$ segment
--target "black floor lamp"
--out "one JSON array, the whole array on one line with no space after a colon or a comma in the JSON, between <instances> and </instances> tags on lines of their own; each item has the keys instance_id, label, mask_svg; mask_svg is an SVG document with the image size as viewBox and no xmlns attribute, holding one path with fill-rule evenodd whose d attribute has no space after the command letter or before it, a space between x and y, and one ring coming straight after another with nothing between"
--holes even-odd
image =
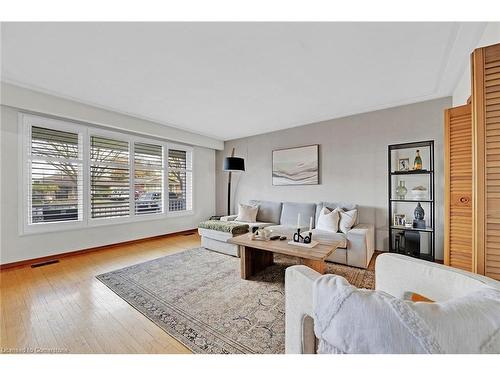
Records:
<instances>
[{"instance_id":1,"label":"black floor lamp","mask_svg":"<svg viewBox=\"0 0 500 375\"><path fill-rule=\"evenodd\" d=\"M245 171L244 158L234 157L235 148L233 147L232 151L231 156L224 159L224 171L229 171L228 182L228 198L227 215L230 216L230 211L231 203L230 205L231 189L231 180L233 171Z\"/></svg>"}]
</instances>

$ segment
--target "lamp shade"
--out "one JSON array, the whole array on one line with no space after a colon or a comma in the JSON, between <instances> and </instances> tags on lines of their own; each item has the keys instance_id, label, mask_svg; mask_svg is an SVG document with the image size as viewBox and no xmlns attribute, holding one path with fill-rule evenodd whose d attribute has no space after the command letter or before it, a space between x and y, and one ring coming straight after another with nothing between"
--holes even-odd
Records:
<instances>
[{"instance_id":1,"label":"lamp shade","mask_svg":"<svg viewBox=\"0 0 500 375\"><path fill-rule=\"evenodd\" d=\"M224 160L224 171L245 171L244 159L243 158L235 157L226 157Z\"/></svg>"}]
</instances>

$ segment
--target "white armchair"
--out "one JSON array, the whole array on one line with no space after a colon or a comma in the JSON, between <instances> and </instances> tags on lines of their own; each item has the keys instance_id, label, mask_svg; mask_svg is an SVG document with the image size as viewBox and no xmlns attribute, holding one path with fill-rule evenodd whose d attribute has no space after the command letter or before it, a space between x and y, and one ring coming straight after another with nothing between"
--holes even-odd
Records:
<instances>
[{"instance_id":1,"label":"white armchair","mask_svg":"<svg viewBox=\"0 0 500 375\"><path fill-rule=\"evenodd\" d=\"M493 287L500 290L500 282L486 277L446 266L401 255L388 253L379 255L376 261L376 283L375 288L398 298L403 298L404 293L409 291L423 295L435 301L443 301L453 298L463 296L486 285ZM313 284L320 274L305 266L293 266L286 269L285 281L286 315L286 340L285 347L286 353L296 354L303 353L315 353L316 345L316 339L313 329Z\"/></svg>"}]
</instances>

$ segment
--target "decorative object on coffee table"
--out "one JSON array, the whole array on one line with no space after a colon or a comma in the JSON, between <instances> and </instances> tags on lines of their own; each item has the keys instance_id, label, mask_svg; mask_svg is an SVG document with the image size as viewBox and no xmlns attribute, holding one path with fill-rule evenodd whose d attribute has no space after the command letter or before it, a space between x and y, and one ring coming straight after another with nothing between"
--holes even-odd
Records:
<instances>
[{"instance_id":1,"label":"decorative object on coffee table","mask_svg":"<svg viewBox=\"0 0 500 375\"><path fill-rule=\"evenodd\" d=\"M297 246L307 248L312 248L318 245L320 243L317 241L312 240L309 242L302 242L288 241L288 244L293 246Z\"/></svg>"},{"instance_id":2,"label":"decorative object on coffee table","mask_svg":"<svg viewBox=\"0 0 500 375\"><path fill-rule=\"evenodd\" d=\"M310 248L316 245L312 243L312 222L313 218L311 216L310 218L309 225L309 229L306 235L301 235L300 222L300 213L298 214L297 223L297 230L295 234L294 232L293 238L293 242L299 244L299 243L304 244L311 244Z\"/></svg>"},{"instance_id":3,"label":"decorative object on coffee table","mask_svg":"<svg viewBox=\"0 0 500 375\"><path fill-rule=\"evenodd\" d=\"M226 157L224 161L224 171L229 172L228 179L228 196L227 211L227 215L231 214L230 210L231 208L230 200L231 196L231 186L232 172L237 171L245 171L244 159L239 157L234 157L235 149L233 146L230 158Z\"/></svg>"},{"instance_id":4,"label":"decorative object on coffee table","mask_svg":"<svg viewBox=\"0 0 500 375\"><path fill-rule=\"evenodd\" d=\"M264 228L255 228L256 230L252 232L250 236L252 240L258 240L265 241L269 241L271 237L271 231L268 230Z\"/></svg>"},{"instance_id":5,"label":"decorative object on coffee table","mask_svg":"<svg viewBox=\"0 0 500 375\"><path fill-rule=\"evenodd\" d=\"M431 261L435 260L435 190L434 167L434 140L388 145L388 201L389 235L389 251L412 256ZM411 181L413 188L409 197L407 193L404 198L400 187L403 175L407 185ZM405 219L394 212L411 212L414 208L418 202L415 220L409 218ZM413 169L405 170L405 160L407 155L415 155L413 162ZM423 217L424 207L427 215L425 221ZM410 203L413 206L407 207Z\"/></svg>"},{"instance_id":6,"label":"decorative object on coffee table","mask_svg":"<svg viewBox=\"0 0 500 375\"><path fill-rule=\"evenodd\" d=\"M308 185L319 184L319 145L311 145L309 146L298 147L275 150L272 151L272 185Z\"/></svg>"},{"instance_id":7,"label":"decorative object on coffee table","mask_svg":"<svg viewBox=\"0 0 500 375\"><path fill-rule=\"evenodd\" d=\"M300 228L297 228L297 232L294 233L293 237L293 241L297 243L299 243L310 244L312 240L312 231L308 231L306 235L301 235L301 231Z\"/></svg>"}]
</instances>

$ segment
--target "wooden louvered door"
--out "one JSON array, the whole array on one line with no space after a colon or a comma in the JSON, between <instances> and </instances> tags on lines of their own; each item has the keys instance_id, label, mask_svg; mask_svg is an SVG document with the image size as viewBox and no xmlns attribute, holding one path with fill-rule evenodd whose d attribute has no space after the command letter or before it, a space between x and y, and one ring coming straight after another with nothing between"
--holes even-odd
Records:
<instances>
[{"instance_id":1,"label":"wooden louvered door","mask_svg":"<svg viewBox=\"0 0 500 375\"><path fill-rule=\"evenodd\" d=\"M473 90L472 95L474 155L474 172L473 185L475 212L474 222L476 255L477 263L475 271L500 281L500 44L490 46L477 49L472 53L472 68Z\"/></svg>"},{"instance_id":2,"label":"wooden louvered door","mask_svg":"<svg viewBox=\"0 0 500 375\"><path fill-rule=\"evenodd\" d=\"M444 264L469 271L474 271L473 250L473 220L472 197L472 123L471 104L445 110L445 172L445 231Z\"/></svg>"}]
</instances>

